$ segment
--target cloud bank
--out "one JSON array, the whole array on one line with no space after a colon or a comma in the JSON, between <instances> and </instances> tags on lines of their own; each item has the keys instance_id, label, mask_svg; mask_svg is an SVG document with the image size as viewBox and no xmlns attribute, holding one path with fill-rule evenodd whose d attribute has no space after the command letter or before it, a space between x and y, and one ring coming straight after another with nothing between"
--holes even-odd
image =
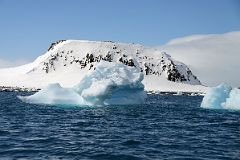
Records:
<instances>
[{"instance_id":1,"label":"cloud bank","mask_svg":"<svg viewBox=\"0 0 240 160\"><path fill-rule=\"evenodd\" d=\"M226 82L235 87L240 87L240 31L236 32L231 32L223 34L215 35L197 35L189 36L172 40L164 46L156 47L170 54L174 58L184 63L190 67L195 75L201 80L203 84L210 86L216 86L222 82Z\"/></svg>"}]
</instances>

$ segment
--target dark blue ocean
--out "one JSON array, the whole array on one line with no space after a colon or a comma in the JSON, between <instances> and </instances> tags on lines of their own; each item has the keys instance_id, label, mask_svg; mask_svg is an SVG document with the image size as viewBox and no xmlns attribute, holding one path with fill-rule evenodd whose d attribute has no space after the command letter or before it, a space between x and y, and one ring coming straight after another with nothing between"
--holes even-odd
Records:
<instances>
[{"instance_id":1,"label":"dark blue ocean","mask_svg":"<svg viewBox=\"0 0 240 160\"><path fill-rule=\"evenodd\" d=\"M25 95L30 93L14 93L0 92L0 159L66 159L86 159L136 160L140 159L144 160L169 159L220 159L224 160L231 159L240 159L240 112L227 110L213 110L203 109L199 107L202 99L200 96L171 96L149 95L145 104L141 105L123 106L88 107L66 106L52 106L25 104L16 98L17 95Z\"/></svg>"}]
</instances>

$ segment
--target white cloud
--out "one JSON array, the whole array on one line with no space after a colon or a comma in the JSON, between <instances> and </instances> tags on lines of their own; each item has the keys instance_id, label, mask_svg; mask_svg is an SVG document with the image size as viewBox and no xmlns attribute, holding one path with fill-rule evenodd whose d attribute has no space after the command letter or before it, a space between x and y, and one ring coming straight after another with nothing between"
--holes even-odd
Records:
<instances>
[{"instance_id":1,"label":"white cloud","mask_svg":"<svg viewBox=\"0 0 240 160\"><path fill-rule=\"evenodd\" d=\"M185 63L192 69L194 74L197 75L200 80L206 85L213 86L217 85L222 82L226 82L234 86L240 86L240 32L231 32L223 34L215 35L196 35L175 39L171 41L165 45L158 47L160 49L167 52L169 54L175 59Z\"/></svg>"},{"instance_id":2,"label":"white cloud","mask_svg":"<svg viewBox=\"0 0 240 160\"><path fill-rule=\"evenodd\" d=\"M16 60L12 61L3 59L0 59L0 68L3 68L14 67L28 63L30 61L24 60Z\"/></svg>"}]
</instances>

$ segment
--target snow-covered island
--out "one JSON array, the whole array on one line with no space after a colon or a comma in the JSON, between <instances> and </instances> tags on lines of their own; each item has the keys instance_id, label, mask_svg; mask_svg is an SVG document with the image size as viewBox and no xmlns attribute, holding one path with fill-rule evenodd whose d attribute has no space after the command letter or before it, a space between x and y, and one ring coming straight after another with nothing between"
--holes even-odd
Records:
<instances>
[{"instance_id":1,"label":"snow-covered island","mask_svg":"<svg viewBox=\"0 0 240 160\"><path fill-rule=\"evenodd\" d=\"M144 75L143 83L147 92L152 93L174 93L179 94L186 93L194 95L195 94L204 94L209 87L202 85L200 81L185 64L174 60L171 56L164 52L157 49L145 47L141 45L133 44L116 43L109 41L101 42L95 41L73 40L61 40L54 43L52 43L47 52L38 58L34 62L21 66L12 68L0 69L0 86L18 87L25 86L25 88L42 88L52 83L58 83L63 87L72 87L79 83L86 74L95 70L97 65L100 61L117 62L123 63L125 65L138 68Z\"/></svg>"}]
</instances>

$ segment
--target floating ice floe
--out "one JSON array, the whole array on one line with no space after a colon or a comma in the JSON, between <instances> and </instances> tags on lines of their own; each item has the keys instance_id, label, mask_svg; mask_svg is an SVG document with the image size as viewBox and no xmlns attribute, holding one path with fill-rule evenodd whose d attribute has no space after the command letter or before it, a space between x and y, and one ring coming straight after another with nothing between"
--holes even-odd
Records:
<instances>
[{"instance_id":1,"label":"floating ice floe","mask_svg":"<svg viewBox=\"0 0 240 160\"><path fill-rule=\"evenodd\" d=\"M101 61L96 67L96 69L92 71L83 78L77 85L72 88L63 88L58 84L51 84L37 93L33 95L29 96L18 96L21 100L28 103L45 104L62 104L85 105L117 105L134 104L138 104L143 103L146 97L146 93L144 91L144 86L142 83L143 75L138 68L134 67L127 66L121 63L115 63L111 62Z\"/></svg>"},{"instance_id":2,"label":"floating ice floe","mask_svg":"<svg viewBox=\"0 0 240 160\"><path fill-rule=\"evenodd\" d=\"M209 90L204 97L201 104L201 107L205 108L216 109L232 109L236 110L240 109L240 89L234 88L233 90L232 87L224 83L216 87L214 87L210 89Z\"/></svg>"}]
</instances>

